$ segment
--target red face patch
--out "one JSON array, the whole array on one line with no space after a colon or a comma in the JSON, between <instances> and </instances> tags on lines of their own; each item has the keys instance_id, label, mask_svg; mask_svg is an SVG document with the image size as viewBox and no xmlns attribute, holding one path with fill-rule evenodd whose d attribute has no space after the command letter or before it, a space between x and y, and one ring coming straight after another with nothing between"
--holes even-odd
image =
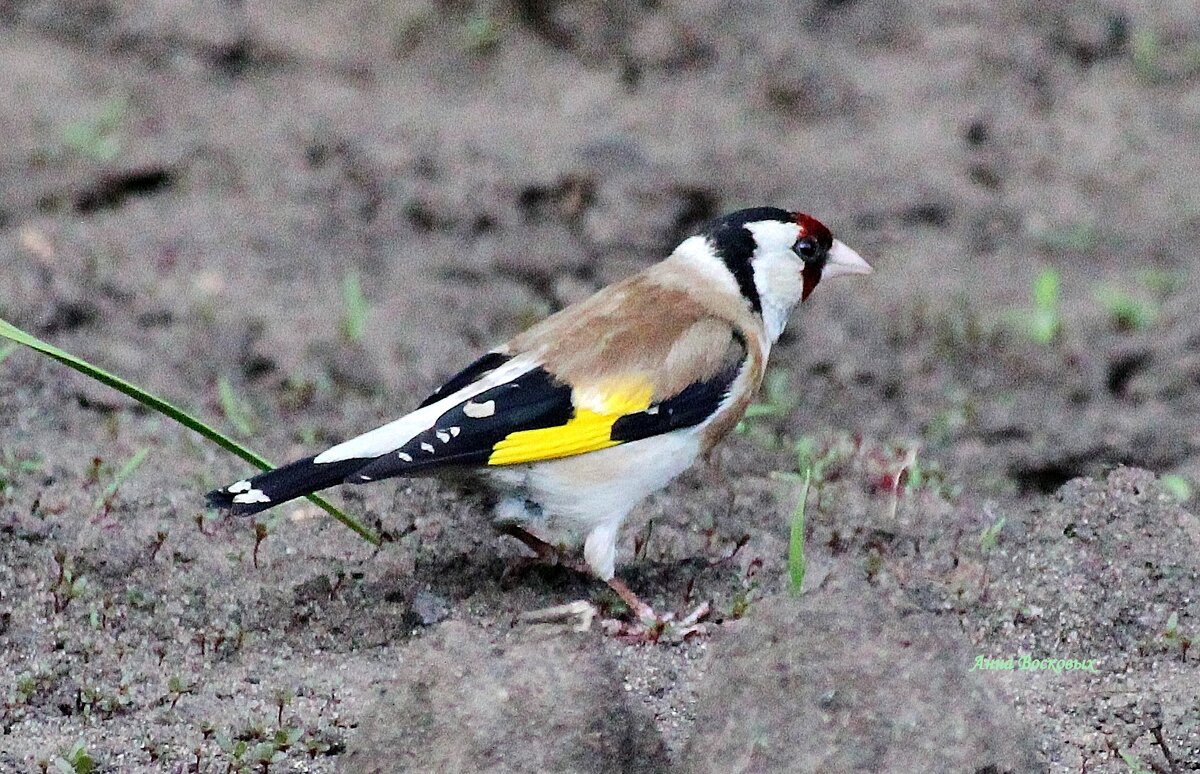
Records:
<instances>
[{"instance_id":1,"label":"red face patch","mask_svg":"<svg viewBox=\"0 0 1200 774\"><path fill-rule=\"evenodd\" d=\"M826 226L816 219L806 214L798 213L793 214L794 221L800 226L799 238L806 236L813 236L824 251L832 248L833 242L832 234Z\"/></svg>"}]
</instances>

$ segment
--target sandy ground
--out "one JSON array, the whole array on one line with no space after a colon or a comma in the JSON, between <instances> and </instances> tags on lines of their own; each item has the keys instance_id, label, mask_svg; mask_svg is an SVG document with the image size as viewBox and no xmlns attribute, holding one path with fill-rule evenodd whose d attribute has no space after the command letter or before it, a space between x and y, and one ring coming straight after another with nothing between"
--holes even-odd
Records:
<instances>
[{"instance_id":1,"label":"sandy ground","mask_svg":"<svg viewBox=\"0 0 1200 774\"><path fill-rule=\"evenodd\" d=\"M553 310L658 259L702 220L744 205L771 204L810 211L877 266L873 278L826 285L799 311L773 359L772 415L759 418L641 510L621 541L621 573L663 609L714 602L710 636L654 647L515 622L521 612L582 598L613 604L597 583L559 568L514 568L521 549L491 532L479 504L423 480L336 492L336 500L389 537L378 552L307 504L290 505L256 527L205 514L202 493L248 472L246 465L116 394L27 351L9 353L0 365L0 769L101 771L702 770L1177 772L1200 769L1200 526L1187 482L1200 482L1200 323L1195 246L1200 240L1200 21L1193 2L574 2L0 2L0 316L211 418L276 461L312 452L405 411L476 354ZM788 525L797 489L773 474L815 463L818 472L808 503L809 591L787 594ZM362 336L346 336L345 280L358 275L368 307ZM1087 669L1023 668L1046 658L1092 665ZM222 383L241 406L241 430L220 396ZM1057 270L1058 297L1033 300Z\"/></svg>"}]
</instances>

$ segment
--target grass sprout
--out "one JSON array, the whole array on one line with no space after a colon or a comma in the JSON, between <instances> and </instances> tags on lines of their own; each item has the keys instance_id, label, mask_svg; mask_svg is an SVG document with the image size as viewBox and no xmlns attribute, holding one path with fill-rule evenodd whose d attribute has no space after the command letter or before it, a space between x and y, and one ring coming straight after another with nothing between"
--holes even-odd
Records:
<instances>
[{"instance_id":1,"label":"grass sprout","mask_svg":"<svg viewBox=\"0 0 1200 774\"><path fill-rule=\"evenodd\" d=\"M113 478L96 499L93 507L98 509L110 502L121 486L143 463L149 454L151 449L143 447L136 452L117 472Z\"/></svg>"},{"instance_id":2,"label":"grass sprout","mask_svg":"<svg viewBox=\"0 0 1200 774\"><path fill-rule=\"evenodd\" d=\"M228 379L222 376L218 381L218 398L222 411L226 418L239 434L245 437L253 434L255 429L251 410L247 403L238 396Z\"/></svg>"},{"instance_id":3,"label":"grass sprout","mask_svg":"<svg viewBox=\"0 0 1200 774\"><path fill-rule=\"evenodd\" d=\"M370 305L363 293L360 274L355 270L351 270L343 277L342 286L343 312L340 324L340 331L346 340L355 343L361 341L365 335L366 323L370 313Z\"/></svg>"}]
</instances>

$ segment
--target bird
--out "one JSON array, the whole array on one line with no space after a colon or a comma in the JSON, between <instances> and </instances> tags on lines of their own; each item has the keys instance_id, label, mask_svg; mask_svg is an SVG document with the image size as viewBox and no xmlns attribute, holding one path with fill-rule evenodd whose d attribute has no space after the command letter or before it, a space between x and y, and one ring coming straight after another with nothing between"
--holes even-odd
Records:
<instances>
[{"instance_id":1,"label":"bird","mask_svg":"<svg viewBox=\"0 0 1200 774\"><path fill-rule=\"evenodd\" d=\"M666 258L555 313L474 360L402 417L315 454L207 493L207 504L235 515L250 515L332 486L429 475L482 482L494 496L493 526L520 539L544 559L559 550L537 534L551 525L582 538L583 568L610 586L646 627L665 621L615 574L619 531L636 505L706 456L742 419L764 377L769 357L795 307L810 296L821 281L837 276L872 273L872 267L813 216L775 207L751 207L715 218L680 243Z\"/></svg>"}]
</instances>

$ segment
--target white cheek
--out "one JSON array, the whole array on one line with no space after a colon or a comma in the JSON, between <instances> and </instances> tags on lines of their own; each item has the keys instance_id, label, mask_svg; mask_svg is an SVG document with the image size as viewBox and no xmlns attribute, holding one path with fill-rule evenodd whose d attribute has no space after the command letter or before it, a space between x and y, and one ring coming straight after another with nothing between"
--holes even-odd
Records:
<instances>
[{"instance_id":1,"label":"white cheek","mask_svg":"<svg viewBox=\"0 0 1200 774\"><path fill-rule=\"evenodd\" d=\"M801 298L803 289L802 272L803 264L789 249L786 253L774 252L754 259L754 276L762 307L765 328L772 343L778 340L786 325L789 315Z\"/></svg>"}]
</instances>

